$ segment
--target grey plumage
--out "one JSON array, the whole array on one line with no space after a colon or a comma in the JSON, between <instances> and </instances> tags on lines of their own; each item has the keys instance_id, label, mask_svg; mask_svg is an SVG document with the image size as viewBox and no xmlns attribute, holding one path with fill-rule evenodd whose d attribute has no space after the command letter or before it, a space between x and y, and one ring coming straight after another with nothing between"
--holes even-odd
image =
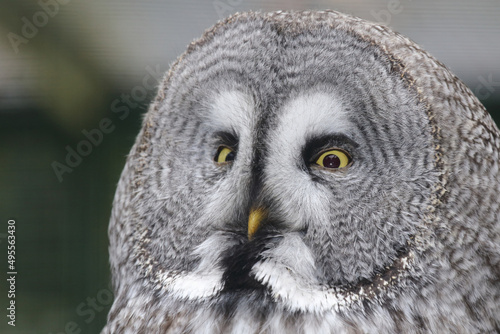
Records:
<instances>
[{"instance_id":1,"label":"grey plumage","mask_svg":"<svg viewBox=\"0 0 500 334\"><path fill-rule=\"evenodd\" d=\"M191 45L167 73L125 166L116 194L109 230L111 267L116 298L102 333L444 333L500 332L500 213L499 130L478 100L447 68L414 43L387 28L335 12L239 13L217 24ZM343 168L319 167L316 162L318 155L332 147L346 153L351 163ZM248 216L257 207L267 210L256 232L247 236ZM236 157L224 163L213 162L221 147L228 147Z\"/></svg>"}]
</instances>

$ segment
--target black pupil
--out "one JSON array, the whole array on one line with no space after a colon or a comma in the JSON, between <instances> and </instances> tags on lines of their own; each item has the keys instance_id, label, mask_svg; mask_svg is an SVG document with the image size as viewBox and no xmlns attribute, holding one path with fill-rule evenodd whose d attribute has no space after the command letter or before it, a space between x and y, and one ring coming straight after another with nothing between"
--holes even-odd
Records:
<instances>
[{"instance_id":1,"label":"black pupil","mask_svg":"<svg viewBox=\"0 0 500 334\"><path fill-rule=\"evenodd\" d=\"M233 161L235 158L235 153L236 152L232 151L231 152L227 154L225 161Z\"/></svg>"},{"instance_id":2,"label":"black pupil","mask_svg":"<svg viewBox=\"0 0 500 334\"><path fill-rule=\"evenodd\" d=\"M332 154L325 156L323 159L323 164L325 168L339 168L341 162L338 156L333 154Z\"/></svg>"}]
</instances>

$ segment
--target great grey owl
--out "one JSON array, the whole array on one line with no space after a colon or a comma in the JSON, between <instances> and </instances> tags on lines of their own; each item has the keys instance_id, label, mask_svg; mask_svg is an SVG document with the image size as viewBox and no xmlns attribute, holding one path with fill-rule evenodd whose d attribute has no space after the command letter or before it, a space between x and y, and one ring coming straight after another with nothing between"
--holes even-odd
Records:
<instances>
[{"instance_id":1,"label":"great grey owl","mask_svg":"<svg viewBox=\"0 0 500 334\"><path fill-rule=\"evenodd\" d=\"M486 333L500 332L500 132L480 102L444 65L406 38L382 26L335 12L238 13L207 30L172 66L146 116L141 131L131 151L116 192L109 231L111 264L115 296L103 333Z\"/></svg>"}]
</instances>

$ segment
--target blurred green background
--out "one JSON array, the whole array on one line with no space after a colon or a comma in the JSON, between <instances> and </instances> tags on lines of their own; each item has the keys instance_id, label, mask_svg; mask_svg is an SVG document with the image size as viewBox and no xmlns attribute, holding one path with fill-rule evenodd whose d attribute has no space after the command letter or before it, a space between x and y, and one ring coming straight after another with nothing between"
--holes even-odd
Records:
<instances>
[{"instance_id":1,"label":"blurred green background","mask_svg":"<svg viewBox=\"0 0 500 334\"><path fill-rule=\"evenodd\" d=\"M498 123L500 119L500 8L499 0L461 1L362 0L352 1L266 1L218 0L214 1L50 0L32 1L0 0L0 210L1 214L0 241L2 265L0 301L2 311L0 333L98 333L104 324L110 304L107 228L114 191L127 154L139 130L142 116L155 93L158 78L184 49L188 43L221 18L238 11L292 9L335 9L373 21L385 23L417 42L452 69L482 101ZM16 328L7 325L7 226L8 219L16 220ZM65 159L71 150L81 151L81 159L70 157L70 167ZM89 135L94 143L89 146L84 143Z\"/></svg>"}]
</instances>

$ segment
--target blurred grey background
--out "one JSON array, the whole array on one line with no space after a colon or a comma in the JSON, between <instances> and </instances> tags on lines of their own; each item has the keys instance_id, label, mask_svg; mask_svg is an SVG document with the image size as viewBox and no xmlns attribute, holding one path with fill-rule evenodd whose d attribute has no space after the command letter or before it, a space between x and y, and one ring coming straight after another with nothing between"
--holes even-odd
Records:
<instances>
[{"instance_id":1,"label":"blurred grey background","mask_svg":"<svg viewBox=\"0 0 500 334\"><path fill-rule=\"evenodd\" d=\"M218 20L238 11L256 10L267 11L285 9L306 10L333 9L388 25L415 41L444 63L472 89L499 123L500 115L500 0L459 1L445 0L436 1L386 0L323 1L161 0L134 1L130 0L0 0L0 210L1 214L0 241L2 268L7 268L7 220L16 220L16 327L7 326L7 284L1 283L1 333L98 333L104 324L110 304L107 228L114 191L127 154L140 127L141 116L154 96L157 80L189 43ZM3 269L2 282L6 282L7 269Z\"/></svg>"}]
</instances>

